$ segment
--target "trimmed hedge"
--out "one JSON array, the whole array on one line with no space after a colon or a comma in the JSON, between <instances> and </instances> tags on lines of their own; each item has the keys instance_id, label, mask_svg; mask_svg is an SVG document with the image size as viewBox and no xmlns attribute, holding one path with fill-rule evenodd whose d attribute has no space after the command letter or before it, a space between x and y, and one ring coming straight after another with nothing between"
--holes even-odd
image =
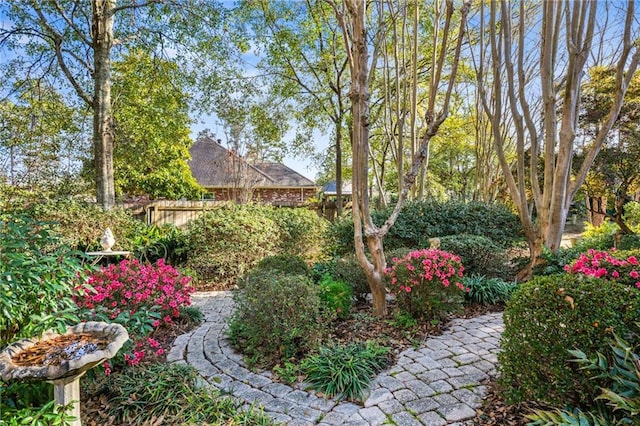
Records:
<instances>
[{"instance_id":1,"label":"trimmed hedge","mask_svg":"<svg viewBox=\"0 0 640 426\"><path fill-rule=\"evenodd\" d=\"M187 224L185 253L187 257L186 266L195 270L201 279L212 280L220 284L231 285L236 284L237 279L254 268L260 261L269 256L280 255L296 255L307 261L316 259L322 248L321 237L324 233L325 221L312 212L301 209L274 208L270 206L247 204L241 205L228 203L217 206Z\"/></svg>"},{"instance_id":2,"label":"trimmed hedge","mask_svg":"<svg viewBox=\"0 0 640 426\"><path fill-rule=\"evenodd\" d=\"M396 222L385 239L385 250L389 251L398 248L405 247L415 249L429 247L428 238L433 237L442 237L461 234L479 235L490 239L497 245L503 248L509 247L522 239L522 229L518 217L502 204L487 204L478 202L464 203L455 202L437 203L421 201L416 201L405 204ZM331 244L328 248L333 255L342 255L354 252L353 239L353 221L349 216L337 221L329 228L327 239ZM377 211L372 214L375 224L382 225L392 211L389 208Z\"/></svg>"},{"instance_id":3,"label":"trimmed hedge","mask_svg":"<svg viewBox=\"0 0 640 426\"><path fill-rule=\"evenodd\" d=\"M590 356L608 345L614 332L625 339L631 339L638 330L637 320L640 309L640 290L617 283L575 275L556 275L545 277L537 277L527 283L520 285L508 303L504 315L505 330L502 337L502 352L498 355L501 374L500 381L504 388L507 401L513 403L532 400L553 405L587 407L600 392L599 387L605 385L602 381L594 380L590 371L580 370L576 364L568 361L572 358L568 351L580 349ZM630 341L633 346L640 342Z\"/></svg>"},{"instance_id":4,"label":"trimmed hedge","mask_svg":"<svg viewBox=\"0 0 640 426\"><path fill-rule=\"evenodd\" d=\"M268 256L277 254L277 244L279 240L279 229L273 220L267 216L259 206L228 204L224 204L209 211L188 223L186 249L188 258L186 262L187 266L195 270L201 279L213 280L217 283L232 285L236 283L237 278L242 276L256 266L259 261Z\"/></svg>"},{"instance_id":5,"label":"trimmed hedge","mask_svg":"<svg viewBox=\"0 0 640 426\"><path fill-rule=\"evenodd\" d=\"M441 242L441 249L456 254L460 257L465 270L465 274L474 274L483 275L490 278L499 278L504 279L509 278L512 274L508 261L508 257L505 249L488 238L480 235L460 234L440 238Z\"/></svg>"}]
</instances>

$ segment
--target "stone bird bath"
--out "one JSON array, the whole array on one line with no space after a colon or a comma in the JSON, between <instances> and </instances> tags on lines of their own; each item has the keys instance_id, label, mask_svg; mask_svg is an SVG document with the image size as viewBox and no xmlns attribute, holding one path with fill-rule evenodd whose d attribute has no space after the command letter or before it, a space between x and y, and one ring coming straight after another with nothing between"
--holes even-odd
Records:
<instances>
[{"instance_id":1,"label":"stone bird bath","mask_svg":"<svg viewBox=\"0 0 640 426\"><path fill-rule=\"evenodd\" d=\"M45 380L54 384L54 397L56 404L64 406L72 404L68 413L78 419L70 425L80 426L80 407L79 378L88 370L113 357L129 338L127 330L121 325L102 322L84 322L70 328L62 335L51 331L44 333L40 338L24 339L10 345L0 352L0 378L4 381L16 380L22 381Z\"/></svg>"}]
</instances>

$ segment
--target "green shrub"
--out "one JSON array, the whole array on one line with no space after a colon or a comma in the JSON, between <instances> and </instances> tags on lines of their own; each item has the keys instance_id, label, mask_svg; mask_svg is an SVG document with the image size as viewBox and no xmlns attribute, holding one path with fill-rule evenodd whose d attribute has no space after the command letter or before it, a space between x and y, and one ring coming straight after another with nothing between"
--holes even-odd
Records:
<instances>
[{"instance_id":1,"label":"green shrub","mask_svg":"<svg viewBox=\"0 0 640 426\"><path fill-rule=\"evenodd\" d=\"M571 360L581 365L581 369L599 373L596 377L606 380L607 384L586 414L581 410L557 410L549 411L535 410L533 415L528 415L527 418L534 421L530 425L566 424L571 425L625 425L638 424L638 415L640 415L640 357L627 342L616 335L605 354L598 352L596 356L590 358L583 352L579 350L570 352L576 358Z\"/></svg>"},{"instance_id":2,"label":"green shrub","mask_svg":"<svg viewBox=\"0 0 640 426\"><path fill-rule=\"evenodd\" d=\"M245 354L248 364L264 367L271 367L293 357L300 357L316 347L325 329L325 325L330 319L321 317L321 303L317 287L308 277L282 274L264 271L263 273L250 274L243 280L243 290L233 294L236 308L229 324L229 337L233 344Z\"/></svg>"},{"instance_id":3,"label":"green shrub","mask_svg":"<svg viewBox=\"0 0 640 426\"><path fill-rule=\"evenodd\" d=\"M129 211L116 207L106 211L96 204L68 199L64 200L49 200L35 204L28 209L28 214L37 220L55 223L55 229L62 237L62 242L77 250L86 251L94 251L102 249L99 242L100 238L107 226L112 230L116 241L115 250L133 250L135 236L147 225L132 217Z\"/></svg>"},{"instance_id":4,"label":"green shrub","mask_svg":"<svg viewBox=\"0 0 640 426\"><path fill-rule=\"evenodd\" d=\"M33 337L53 327L63 332L67 323L77 322L77 308L72 298L77 277L84 277L84 269L79 253L62 244L59 235L53 231L49 225L23 216L15 216L5 221L0 222L0 327L0 348L18 338Z\"/></svg>"},{"instance_id":5,"label":"green shrub","mask_svg":"<svg viewBox=\"0 0 640 426\"><path fill-rule=\"evenodd\" d=\"M324 237L329 222L325 219L321 217L314 211L302 208L266 208L267 216L273 220L279 228L278 251L284 254L298 255L309 261L314 261L319 259L323 253Z\"/></svg>"},{"instance_id":6,"label":"green shrub","mask_svg":"<svg viewBox=\"0 0 640 426\"><path fill-rule=\"evenodd\" d=\"M582 234L582 238L578 245L584 252L588 249L603 250L608 250L615 246L615 235L619 230L618 225L608 220L605 220L602 225L596 227L588 223L585 223L585 228Z\"/></svg>"},{"instance_id":7,"label":"green shrub","mask_svg":"<svg viewBox=\"0 0 640 426\"><path fill-rule=\"evenodd\" d=\"M640 249L640 235L634 234L636 235L629 235L624 234L616 236L617 240L615 246L618 250L627 250Z\"/></svg>"},{"instance_id":8,"label":"green shrub","mask_svg":"<svg viewBox=\"0 0 640 426\"><path fill-rule=\"evenodd\" d=\"M354 296L361 300L365 299L366 295L370 292L370 287L365 274L354 254L336 259L334 267L334 276L336 280L342 281L348 283L352 287Z\"/></svg>"},{"instance_id":9,"label":"green shrub","mask_svg":"<svg viewBox=\"0 0 640 426\"><path fill-rule=\"evenodd\" d=\"M335 312L338 318L345 319L349 316L352 303L353 291L350 285L344 282L335 280L330 275L325 275L319 284L319 292L320 298L324 304L330 311Z\"/></svg>"},{"instance_id":10,"label":"green shrub","mask_svg":"<svg viewBox=\"0 0 640 426\"><path fill-rule=\"evenodd\" d=\"M30 425L64 425L68 424L77 419L70 415L66 407L57 406L52 398L38 407L32 406L17 408L12 405L6 405L5 402L11 403L13 400L10 395L8 398L4 389L2 389L3 384L0 383L0 391L5 399L4 401L0 401L0 425L7 426ZM18 389L24 388L25 384L19 384ZM17 401L21 398L21 394L17 394Z\"/></svg>"},{"instance_id":11,"label":"green shrub","mask_svg":"<svg viewBox=\"0 0 640 426\"><path fill-rule=\"evenodd\" d=\"M265 214L265 210L261 206L225 204L216 207L188 223L187 236L187 243L184 249L188 257L186 265L196 271L200 279L207 280L212 280L217 283L230 285L235 284L237 279L256 266L259 261L268 256L276 254L279 235L279 231L276 224Z\"/></svg>"},{"instance_id":12,"label":"green shrub","mask_svg":"<svg viewBox=\"0 0 640 426\"><path fill-rule=\"evenodd\" d=\"M247 411L237 402L205 387L199 386L197 373L193 367L177 364L156 364L134 368L129 368L121 374L114 374L94 384L88 391L89 395L104 395L109 402L105 408L109 423L138 425L147 424L160 424L158 419L162 419L161 424L190 425L215 424L234 425L238 424L249 425L267 425L271 423L265 415L253 409Z\"/></svg>"},{"instance_id":13,"label":"green shrub","mask_svg":"<svg viewBox=\"0 0 640 426\"><path fill-rule=\"evenodd\" d=\"M591 355L611 342L611 330L626 338L637 328L635 324L640 307L640 292L635 288L617 283L575 275L557 275L546 277L537 277L525 284L521 284L508 303L504 313L505 330L502 337L502 351L499 355L499 362L502 375L500 380L505 389L505 396L509 402L536 401L553 405L571 404L578 407L587 405L598 395L601 382L590 379L594 376L587 371L580 371L568 361L568 350L580 349Z\"/></svg>"},{"instance_id":14,"label":"green shrub","mask_svg":"<svg viewBox=\"0 0 640 426\"><path fill-rule=\"evenodd\" d=\"M184 248L187 242L185 232L173 225L167 224L160 226L153 225L149 226L140 223L140 226L133 230L129 237L130 243L127 249L134 252L135 257L143 261L153 263L160 259L165 259L167 263L175 266L185 263L187 257Z\"/></svg>"},{"instance_id":15,"label":"green shrub","mask_svg":"<svg viewBox=\"0 0 640 426\"><path fill-rule=\"evenodd\" d=\"M389 264L386 273L391 291L395 295L400 309L409 313L415 318L427 320L440 320L445 318L449 313L461 310L464 297L465 289L461 281L463 269L458 256L438 249L424 249L411 252L403 258L393 258Z\"/></svg>"},{"instance_id":16,"label":"green shrub","mask_svg":"<svg viewBox=\"0 0 640 426\"><path fill-rule=\"evenodd\" d=\"M508 278L513 274L509 266L507 253L504 248L494 242L489 238L479 235L459 234L461 235L446 236L440 238L441 244L440 249L457 254L461 259L466 274L478 274L493 278Z\"/></svg>"},{"instance_id":17,"label":"green shrub","mask_svg":"<svg viewBox=\"0 0 640 426\"><path fill-rule=\"evenodd\" d=\"M468 290L465 296L467 301L484 305L490 305L507 302L510 298L514 291L518 288L518 284L514 282L507 282L497 278L489 278L479 275L463 276L462 283Z\"/></svg>"},{"instance_id":18,"label":"green shrub","mask_svg":"<svg viewBox=\"0 0 640 426\"><path fill-rule=\"evenodd\" d=\"M585 251L586 251L580 243L578 246L570 248L561 248L555 253L544 247L540 258L544 261L534 266L533 273L535 276L562 274L565 270L565 266L569 265L573 262ZM527 256L527 262L529 259Z\"/></svg>"},{"instance_id":19,"label":"green shrub","mask_svg":"<svg viewBox=\"0 0 640 426\"><path fill-rule=\"evenodd\" d=\"M634 201L625 204L624 209L625 211L623 217L627 225L637 232L640 231L640 202Z\"/></svg>"},{"instance_id":20,"label":"green shrub","mask_svg":"<svg viewBox=\"0 0 640 426\"><path fill-rule=\"evenodd\" d=\"M300 275L311 276L311 270L305 261L301 256L289 254L279 254L277 255L269 256L259 261L255 269L269 270L291 275Z\"/></svg>"},{"instance_id":21,"label":"green shrub","mask_svg":"<svg viewBox=\"0 0 640 426\"><path fill-rule=\"evenodd\" d=\"M522 228L517 216L503 205L499 204L487 204L478 202L464 203L455 202L437 203L422 201L414 201L406 204L403 208L394 225L385 239L385 247L387 251L402 247L416 249L429 246L427 238L464 234L479 235L489 238L496 244L504 248L509 247L522 239ZM342 255L354 252L353 239L353 222L350 217L346 217L333 223L328 231L327 240L331 242L327 247L332 255ZM379 211L374 211L372 215L375 223L380 227L389 216L391 211L390 207Z\"/></svg>"},{"instance_id":22,"label":"green shrub","mask_svg":"<svg viewBox=\"0 0 640 426\"><path fill-rule=\"evenodd\" d=\"M369 387L372 377L390 364L390 349L373 343L368 342L365 344L359 343L342 346L324 346L319 348L318 353L305 358L301 364L301 369L307 376L306 381L318 391L322 392L331 397L338 395L341 399L358 400L362 398Z\"/></svg>"}]
</instances>

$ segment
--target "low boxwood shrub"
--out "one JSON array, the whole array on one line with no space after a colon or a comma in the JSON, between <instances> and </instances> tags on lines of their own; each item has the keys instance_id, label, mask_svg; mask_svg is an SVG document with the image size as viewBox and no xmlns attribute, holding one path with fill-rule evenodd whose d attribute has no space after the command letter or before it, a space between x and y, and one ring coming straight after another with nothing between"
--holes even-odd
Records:
<instances>
[{"instance_id":1,"label":"low boxwood shrub","mask_svg":"<svg viewBox=\"0 0 640 426\"><path fill-rule=\"evenodd\" d=\"M336 280L329 275L325 275L319 283L319 292L320 298L327 309L335 313L337 317L343 319L348 318L351 309L353 296L353 291L350 285L344 282Z\"/></svg>"},{"instance_id":2,"label":"low boxwood shrub","mask_svg":"<svg viewBox=\"0 0 640 426\"><path fill-rule=\"evenodd\" d=\"M466 301L486 305L493 305L507 302L513 293L518 287L517 282L507 282L498 278L490 278L480 275L467 275L463 277L462 282L467 290L465 297Z\"/></svg>"},{"instance_id":3,"label":"low boxwood shrub","mask_svg":"<svg viewBox=\"0 0 640 426\"><path fill-rule=\"evenodd\" d=\"M319 391L330 397L338 395L341 399L356 400L361 400L369 387L372 378L390 364L390 349L370 342L345 345L321 346L318 352L305 358L301 364L301 370L307 376L306 381Z\"/></svg>"},{"instance_id":4,"label":"low boxwood shrub","mask_svg":"<svg viewBox=\"0 0 640 426\"><path fill-rule=\"evenodd\" d=\"M585 276L564 274L555 276L537 277L527 283L521 284L508 303L504 313L505 330L502 337L502 351L499 355L500 381L505 390L505 396L510 403L533 400L553 405L569 404L578 407L587 407L599 393L602 382L593 379L593 372L578 369L576 365L568 361L571 357L567 351L579 349L590 355L611 343L612 331L624 338L633 336L638 327L636 323L640 307L640 291L634 287Z\"/></svg>"},{"instance_id":5,"label":"low boxwood shrub","mask_svg":"<svg viewBox=\"0 0 640 426\"><path fill-rule=\"evenodd\" d=\"M322 317L322 303L318 294L318 287L308 276L290 275L274 272L265 271L261 273L249 274L243 281L242 290L234 294L234 298L236 309L230 320L228 334L232 344L244 354L248 364L263 367L271 367L291 358L300 358L317 346L331 318Z\"/></svg>"},{"instance_id":6,"label":"low boxwood shrub","mask_svg":"<svg viewBox=\"0 0 640 426\"><path fill-rule=\"evenodd\" d=\"M277 255L269 256L259 261L255 269L276 271L279 272L292 275L300 275L311 276L311 269L301 256L290 254L279 254Z\"/></svg>"},{"instance_id":7,"label":"low boxwood shrub","mask_svg":"<svg viewBox=\"0 0 640 426\"><path fill-rule=\"evenodd\" d=\"M445 236L440 238L441 243L440 248L446 251L457 254L460 258L467 274L478 274L493 278L493 277L506 279L512 275L508 261L508 257L505 249L488 238L480 235L460 234L461 235Z\"/></svg>"},{"instance_id":8,"label":"low boxwood shrub","mask_svg":"<svg viewBox=\"0 0 640 426\"><path fill-rule=\"evenodd\" d=\"M210 280L220 284L234 285L237 279L255 267L259 261L268 256L277 254L277 249L279 238L279 230L275 222L265 213L263 206L227 204L223 204L189 222L187 229L187 244L184 249L188 257L186 265L195 270L201 280Z\"/></svg>"},{"instance_id":9,"label":"low boxwood shrub","mask_svg":"<svg viewBox=\"0 0 640 426\"><path fill-rule=\"evenodd\" d=\"M447 314L461 310L464 298L465 288L461 281L464 269L458 256L438 249L423 249L411 252L403 258L393 258L386 271L392 293L396 296L399 308L417 318L428 320L440 320L446 318Z\"/></svg>"}]
</instances>

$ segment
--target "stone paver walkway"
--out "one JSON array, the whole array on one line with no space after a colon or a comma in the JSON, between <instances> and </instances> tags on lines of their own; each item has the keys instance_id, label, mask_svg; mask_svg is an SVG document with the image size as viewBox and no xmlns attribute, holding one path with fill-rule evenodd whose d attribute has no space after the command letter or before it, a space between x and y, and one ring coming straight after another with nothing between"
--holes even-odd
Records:
<instances>
[{"instance_id":1,"label":"stone paver walkway","mask_svg":"<svg viewBox=\"0 0 640 426\"><path fill-rule=\"evenodd\" d=\"M178 337L167 357L168 362L188 363L194 367L209 384L249 405L262 406L265 412L275 420L290 425L370 425L395 424L404 426L419 425L438 426L448 424L462 425L464 421L475 416L475 408L480 406L485 390L482 382L495 374L500 335L503 329L501 313L489 314L471 319L455 319L443 335L429 338L417 349L408 349L399 355L396 365L374 378L370 393L363 406L348 402L322 398L306 390L309 385L297 384L293 387L272 381L271 371L256 373L247 369L240 354L235 353L225 338L226 318L232 313L233 303L230 292L197 293L193 298L194 305L201 307L205 314L205 320L201 326L191 332Z\"/></svg>"}]
</instances>

